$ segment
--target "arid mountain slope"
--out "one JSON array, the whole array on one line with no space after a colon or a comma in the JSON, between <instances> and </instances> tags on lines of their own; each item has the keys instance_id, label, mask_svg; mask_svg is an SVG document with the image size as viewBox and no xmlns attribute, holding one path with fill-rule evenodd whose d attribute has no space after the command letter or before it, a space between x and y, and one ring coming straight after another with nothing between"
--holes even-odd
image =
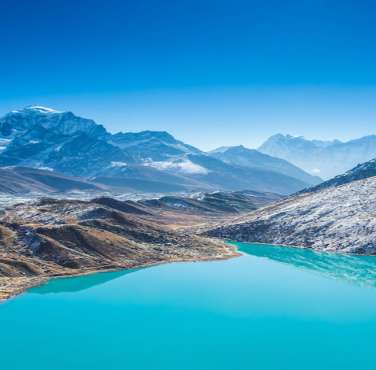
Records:
<instances>
[{"instance_id":1,"label":"arid mountain slope","mask_svg":"<svg viewBox=\"0 0 376 370\"><path fill-rule=\"evenodd\" d=\"M210 240L204 237L190 235L183 232L178 232L167 226L167 222L159 222L157 213L149 212L138 203L116 201L110 198L101 198L94 201L61 200L43 199L36 203L21 204L6 210L0 220L0 299L17 293L32 285L37 284L53 276L72 275L102 270L129 268L157 263L185 260L217 259L231 256L234 252L223 243Z\"/></svg>"}]
</instances>

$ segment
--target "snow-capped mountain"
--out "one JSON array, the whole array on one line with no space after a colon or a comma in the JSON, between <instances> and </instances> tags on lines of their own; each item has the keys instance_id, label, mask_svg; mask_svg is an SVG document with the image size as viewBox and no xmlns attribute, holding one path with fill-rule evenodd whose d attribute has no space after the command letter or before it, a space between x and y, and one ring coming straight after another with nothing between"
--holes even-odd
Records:
<instances>
[{"instance_id":1,"label":"snow-capped mountain","mask_svg":"<svg viewBox=\"0 0 376 370\"><path fill-rule=\"evenodd\" d=\"M315 185L322 181L319 177L311 175L285 160L268 155L254 149L249 149L241 145L240 146L226 147L222 147L210 152L211 155L229 164L251 168L255 168L272 171L293 177L309 184Z\"/></svg>"},{"instance_id":2,"label":"snow-capped mountain","mask_svg":"<svg viewBox=\"0 0 376 370\"><path fill-rule=\"evenodd\" d=\"M302 189L313 183L308 178L294 177L283 172L273 171L261 164L252 168L224 162L176 139L167 132L149 131L111 134L102 126L92 120L80 117L70 112L64 112L41 106L34 105L18 110L14 110L0 119L0 166L23 166L55 170L70 175L85 177L110 185L130 190L153 191L240 190L247 189L288 194Z\"/></svg>"},{"instance_id":3,"label":"snow-capped mountain","mask_svg":"<svg viewBox=\"0 0 376 370\"><path fill-rule=\"evenodd\" d=\"M350 169L359 164L376 157L376 135L372 135L353 140L342 142L337 140L331 141L308 140L303 137L296 137L289 135L278 134L271 137L259 147L260 152L284 159L312 174L319 176L324 179L329 179Z\"/></svg>"}]
</instances>

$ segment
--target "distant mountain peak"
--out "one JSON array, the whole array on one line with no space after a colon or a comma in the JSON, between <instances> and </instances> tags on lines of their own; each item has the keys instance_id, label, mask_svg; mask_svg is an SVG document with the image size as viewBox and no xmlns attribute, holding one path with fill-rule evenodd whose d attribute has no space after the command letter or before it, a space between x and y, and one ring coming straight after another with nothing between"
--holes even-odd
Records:
<instances>
[{"instance_id":1,"label":"distant mountain peak","mask_svg":"<svg viewBox=\"0 0 376 370\"><path fill-rule=\"evenodd\" d=\"M240 145L235 145L237 146L233 146L227 147L227 150L253 150L245 147L246 146Z\"/></svg>"},{"instance_id":2,"label":"distant mountain peak","mask_svg":"<svg viewBox=\"0 0 376 370\"><path fill-rule=\"evenodd\" d=\"M234 146L222 146L215 149L209 152L209 154L224 153L229 152L227 151L251 150L242 145L238 145Z\"/></svg>"},{"instance_id":3,"label":"distant mountain peak","mask_svg":"<svg viewBox=\"0 0 376 370\"><path fill-rule=\"evenodd\" d=\"M309 145L313 145L319 148L342 143L340 140L336 139L330 140L308 139L304 136L297 136L289 134L286 134L278 133L276 134L271 136L260 146L260 150L265 146L269 145L273 143L285 142L288 143L292 142L297 143L305 143Z\"/></svg>"},{"instance_id":4,"label":"distant mountain peak","mask_svg":"<svg viewBox=\"0 0 376 370\"><path fill-rule=\"evenodd\" d=\"M277 140L292 139L296 138L295 136L288 134L276 133L278 134L275 134L269 137L267 140ZM304 137L299 137L302 138Z\"/></svg>"}]
</instances>

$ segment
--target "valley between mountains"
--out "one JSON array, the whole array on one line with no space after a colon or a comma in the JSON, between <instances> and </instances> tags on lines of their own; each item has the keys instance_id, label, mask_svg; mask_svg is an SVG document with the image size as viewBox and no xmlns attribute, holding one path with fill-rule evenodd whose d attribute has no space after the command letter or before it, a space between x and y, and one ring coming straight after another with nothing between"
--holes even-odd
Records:
<instances>
[{"instance_id":1,"label":"valley between mountains","mask_svg":"<svg viewBox=\"0 0 376 370\"><path fill-rule=\"evenodd\" d=\"M101 271L138 267L167 262L224 259L239 255L225 240L266 243L310 248L320 251L376 255L375 195L376 191L376 161L373 157L373 138L366 139L368 151L364 151L364 140L349 144L313 142L308 145L304 140L278 136L271 139L259 150L239 146L219 148L210 152L204 152L176 139L166 132L110 133L102 126L89 119L39 106L33 106L11 112L0 119L0 299L6 299L54 277L84 274ZM322 159L330 146L330 159L338 145L343 149L336 151L335 157L346 171L323 182L309 167ZM302 143L317 149L311 152L307 171L285 159L301 147ZM366 160L353 166L354 159L359 157ZM264 152L278 153L282 158ZM355 154L350 161L349 151ZM340 167L333 166L334 173Z\"/></svg>"}]
</instances>

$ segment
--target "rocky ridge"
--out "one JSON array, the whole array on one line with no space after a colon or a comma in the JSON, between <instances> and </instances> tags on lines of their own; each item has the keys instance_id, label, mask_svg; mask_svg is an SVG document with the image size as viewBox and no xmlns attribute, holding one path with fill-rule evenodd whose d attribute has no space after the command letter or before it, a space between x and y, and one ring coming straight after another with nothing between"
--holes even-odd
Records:
<instances>
[{"instance_id":1,"label":"rocky ridge","mask_svg":"<svg viewBox=\"0 0 376 370\"><path fill-rule=\"evenodd\" d=\"M354 181L341 185L311 192L302 193L292 196L208 230L203 234L207 236L243 242L251 242L268 243L280 245L297 246L311 248L316 250L375 255L376 251L376 176L365 179Z\"/></svg>"},{"instance_id":2,"label":"rocky ridge","mask_svg":"<svg viewBox=\"0 0 376 370\"><path fill-rule=\"evenodd\" d=\"M376 158L366 162L358 165L345 173L337 176L318 185L304 190L301 192L313 192L321 190L327 188L335 187L352 182L358 180L365 179L376 175Z\"/></svg>"}]
</instances>

